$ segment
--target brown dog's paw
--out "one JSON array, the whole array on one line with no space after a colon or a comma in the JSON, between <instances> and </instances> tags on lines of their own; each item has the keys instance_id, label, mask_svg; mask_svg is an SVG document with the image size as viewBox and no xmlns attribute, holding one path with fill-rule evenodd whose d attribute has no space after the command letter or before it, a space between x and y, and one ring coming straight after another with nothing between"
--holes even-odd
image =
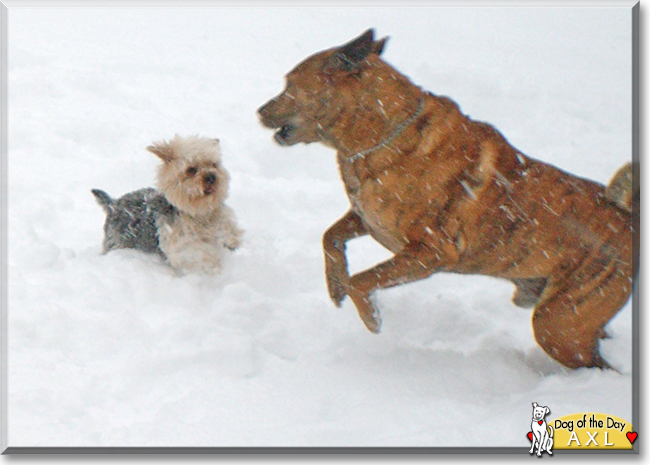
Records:
<instances>
[{"instance_id":1,"label":"brown dog's paw","mask_svg":"<svg viewBox=\"0 0 650 465\"><path fill-rule=\"evenodd\" d=\"M373 333L376 334L380 333L381 327L381 320L377 314L377 316L373 315L369 315L361 316L363 322L368 330Z\"/></svg>"},{"instance_id":2,"label":"brown dog's paw","mask_svg":"<svg viewBox=\"0 0 650 465\"><path fill-rule=\"evenodd\" d=\"M357 291L351 290L349 294L357 309L359 316L368 330L371 332L376 334L380 332L381 326L381 320L379 311L376 305L369 296L365 295Z\"/></svg>"},{"instance_id":3,"label":"brown dog's paw","mask_svg":"<svg viewBox=\"0 0 650 465\"><path fill-rule=\"evenodd\" d=\"M531 308L535 306L546 286L547 282L547 278L534 278L530 279L512 279L513 284L517 287L515 294L513 295L512 302L516 305L523 308Z\"/></svg>"},{"instance_id":4,"label":"brown dog's paw","mask_svg":"<svg viewBox=\"0 0 650 465\"><path fill-rule=\"evenodd\" d=\"M341 307L343 301L348 294L347 290L348 288L349 278L341 279L339 276L332 273L328 273L327 278L327 285L329 294L331 299L337 307Z\"/></svg>"},{"instance_id":5,"label":"brown dog's paw","mask_svg":"<svg viewBox=\"0 0 650 465\"><path fill-rule=\"evenodd\" d=\"M618 370L616 369L611 365L598 353L594 358L594 359L591 364L587 365L590 367L598 368L602 370L612 370L616 372L618 372Z\"/></svg>"}]
</instances>

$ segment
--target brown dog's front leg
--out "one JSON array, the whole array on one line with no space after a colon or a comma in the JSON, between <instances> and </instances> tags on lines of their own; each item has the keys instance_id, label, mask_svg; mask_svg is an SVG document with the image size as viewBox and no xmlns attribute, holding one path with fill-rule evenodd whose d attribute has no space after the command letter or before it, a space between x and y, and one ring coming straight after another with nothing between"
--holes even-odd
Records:
<instances>
[{"instance_id":1,"label":"brown dog's front leg","mask_svg":"<svg viewBox=\"0 0 650 465\"><path fill-rule=\"evenodd\" d=\"M345 252L346 248L346 242L356 237L360 237L369 234L362 222L361 218L352 210L350 210L326 231L323 237L323 246L325 258L325 267L328 290L331 298L339 308L343 300L347 294L349 282L348 264Z\"/></svg>"},{"instance_id":2,"label":"brown dog's front leg","mask_svg":"<svg viewBox=\"0 0 650 465\"><path fill-rule=\"evenodd\" d=\"M409 244L392 258L370 269L351 277L348 293L353 301L363 322L371 332L378 333L381 325L379 313L371 299L371 293L376 290L386 288L419 280L429 277L442 267L443 261L425 246Z\"/></svg>"}]
</instances>

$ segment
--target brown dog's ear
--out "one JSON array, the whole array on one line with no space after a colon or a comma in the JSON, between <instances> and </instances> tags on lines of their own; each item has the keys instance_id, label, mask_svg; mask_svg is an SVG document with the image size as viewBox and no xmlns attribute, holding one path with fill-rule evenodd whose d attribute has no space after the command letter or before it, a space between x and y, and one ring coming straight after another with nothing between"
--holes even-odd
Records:
<instances>
[{"instance_id":1,"label":"brown dog's ear","mask_svg":"<svg viewBox=\"0 0 650 465\"><path fill-rule=\"evenodd\" d=\"M380 56L383 51L385 45L389 37L384 37L384 38L378 41L373 42L372 47L372 53L375 53Z\"/></svg>"},{"instance_id":2,"label":"brown dog's ear","mask_svg":"<svg viewBox=\"0 0 650 465\"><path fill-rule=\"evenodd\" d=\"M370 52L371 52L374 40L374 29L369 29L360 36L346 44L342 46L339 53L347 60L352 63L356 64L364 60Z\"/></svg>"},{"instance_id":3,"label":"brown dog's ear","mask_svg":"<svg viewBox=\"0 0 650 465\"><path fill-rule=\"evenodd\" d=\"M174 152L172 148L168 143L164 142L157 142L145 148L159 157L162 161L166 163L170 162L176 158Z\"/></svg>"},{"instance_id":4,"label":"brown dog's ear","mask_svg":"<svg viewBox=\"0 0 650 465\"><path fill-rule=\"evenodd\" d=\"M359 65L370 53L381 53L386 40L386 38L374 43L374 30L371 28L358 37L340 47L329 62L325 66L326 71L330 71L337 69L347 71L355 71L361 68Z\"/></svg>"}]
</instances>

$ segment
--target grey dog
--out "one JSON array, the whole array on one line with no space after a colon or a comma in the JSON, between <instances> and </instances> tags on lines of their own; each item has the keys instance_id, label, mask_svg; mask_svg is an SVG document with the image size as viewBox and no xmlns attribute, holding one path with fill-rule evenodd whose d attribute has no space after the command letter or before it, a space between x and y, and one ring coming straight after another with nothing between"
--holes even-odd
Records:
<instances>
[{"instance_id":1,"label":"grey dog","mask_svg":"<svg viewBox=\"0 0 650 465\"><path fill-rule=\"evenodd\" d=\"M106 219L104 225L103 253L120 248L131 248L141 250L148 253L157 253L165 259L165 255L160 248L158 233L158 225L165 222L169 222L176 215L176 209L168 201L161 192L153 188L143 188L114 199L105 192L98 189L91 190L98 203L106 213Z\"/></svg>"}]
</instances>

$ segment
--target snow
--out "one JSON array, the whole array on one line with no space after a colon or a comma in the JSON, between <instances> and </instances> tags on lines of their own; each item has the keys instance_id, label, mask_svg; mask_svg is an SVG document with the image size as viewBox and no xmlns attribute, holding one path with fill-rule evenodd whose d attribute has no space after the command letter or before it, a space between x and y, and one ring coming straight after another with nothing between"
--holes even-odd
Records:
<instances>
[{"instance_id":1,"label":"snow","mask_svg":"<svg viewBox=\"0 0 650 465\"><path fill-rule=\"evenodd\" d=\"M284 88L283 75L310 54L346 42L373 26L379 36L390 35L383 57L424 89L454 98L471 117L494 124L521 152L604 184L631 155L631 10L627 8L218 8L11 9L9 13L8 294L8 446L319 446L527 447L532 401L551 407L551 418L578 412L602 412L632 421L632 315L630 302L609 325L601 353L618 371L568 370L551 360L533 340L529 312L511 304L513 285L487 277L443 275L376 293L383 320L381 335L372 335L364 327L348 298L340 309L329 301L324 279L321 235L349 207L332 150L319 145L280 148L257 120L256 109ZM218 137L232 181L229 201L246 233L243 244L219 276L179 275L156 257L127 249L101 255L103 214L89 190L100 187L114 197L153 184L157 161L144 147L177 134ZM389 253L366 237L349 243L350 271L359 271L389 257Z\"/></svg>"}]
</instances>

